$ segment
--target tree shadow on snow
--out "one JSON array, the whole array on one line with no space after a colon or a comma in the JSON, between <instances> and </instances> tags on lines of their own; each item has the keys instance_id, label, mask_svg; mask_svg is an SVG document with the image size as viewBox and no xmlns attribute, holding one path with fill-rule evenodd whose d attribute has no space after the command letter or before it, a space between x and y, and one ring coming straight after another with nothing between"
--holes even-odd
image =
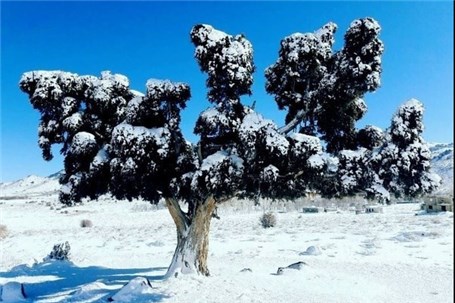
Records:
<instances>
[{"instance_id":1,"label":"tree shadow on snow","mask_svg":"<svg viewBox=\"0 0 455 303\"><path fill-rule=\"evenodd\" d=\"M20 280L16 278L27 276L27 280L32 280L36 277L37 282L25 282L23 287L28 298L34 301L54 298L53 302L59 302L54 300L66 292L61 301L72 301L71 296L75 294L81 287L96 283L96 287L86 290L92 295L100 298L100 302L106 302L108 298L117 292L121 286L125 285L134 278L140 276L145 277L151 281L163 280L166 267L142 268L134 268L122 269L93 266L85 267L79 267L68 261L47 261L30 266L26 265L19 265L6 272L0 272L0 278L4 278L14 280ZM147 299L147 302L158 302L167 297L165 294L155 293L146 295L143 299Z\"/></svg>"}]
</instances>

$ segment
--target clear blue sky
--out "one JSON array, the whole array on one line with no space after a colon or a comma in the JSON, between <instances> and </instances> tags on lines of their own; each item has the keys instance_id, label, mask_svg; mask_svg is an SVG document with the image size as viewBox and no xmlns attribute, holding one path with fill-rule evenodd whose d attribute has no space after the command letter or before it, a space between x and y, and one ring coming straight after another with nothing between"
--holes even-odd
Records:
<instances>
[{"instance_id":1,"label":"clear blue sky","mask_svg":"<svg viewBox=\"0 0 455 303\"><path fill-rule=\"evenodd\" d=\"M37 145L37 127L40 115L33 110L26 95L19 90L18 83L22 73L31 70L63 70L80 74L99 75L103 69L127 75L133 89L144 91L147 78L160 78L186 82L191 85L192 98L183 114L182 129L189 140L195 142L198 138L191 133L198 114L209 105L205 98L205 75L201 73L193 57L194 49L189 37L190 28L197 23L205 23L231 34L243 33L253 43L256 68L253 97L243 99L246 105L256 100L258 111L282 126L284 114L278 111L273 98L264 92L264 68L276 61L280 39L295 32L312 32L330 20L338 24L336 51L343 45L343 34L353 19L370 16L376 19L382 27L381 39L384 43L382 86L378 91L365 97L369 109L367 115L358 125L372 124L384 128L389 126L391 117L400 104L413 97L423 102L426 108L424 139L430 142L453 142L453 2L236 2L1 2L1 181L10 181L32 174L45 176L64 168L58 148L54 149L55 159L50 162L45 162Z\"/></svg>"}]
</instances>

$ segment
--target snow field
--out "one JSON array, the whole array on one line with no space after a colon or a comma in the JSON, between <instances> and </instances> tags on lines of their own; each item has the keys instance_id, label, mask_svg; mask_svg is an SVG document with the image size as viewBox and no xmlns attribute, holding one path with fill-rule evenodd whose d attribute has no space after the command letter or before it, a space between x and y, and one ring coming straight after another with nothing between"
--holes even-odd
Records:
<instances>
[{"instance_id":1,"label":"snow field","mask_svg":"<svg viewBox=\"0 0 455 303\"><path fill-rule=\"evenodd\" d=\"M272 209L277 218L277 226L265 229L260 226L259 219L264 210L253 206L242 209L235 203L222 204L218 210L221 220L212 219L208 262L212 277L185 276L163 280L176 244L174 224L166 209L150 205L142 201L92 201L80 206L58 209L62 206L53 197L41 202L30 200L1 201L2 223L8 227L8 236L1 241L0 284L15 281L24 283L26 293L32 302L104 302L132 279L146 276L151 282L153 288L138 295L130 294L117 296L131 302L453 302L453 213L415 216L419 209L419 204L405 204L386 206L383 214L356 214L348 211L310 214L294 211L282 212L280 206ZM71 263L59 262L41 262L54 245L66 241L71 245ZM288 270L277 276L277 269L299 261L307 263L301 270ZM80 222L84 219L92 220L94 227L80 228ZM311 245L316 250L321 254L304 254ZM245 268L251 268L251 272L240 272ZM48 202L56 207L51 211Z\"/></svg>"}]
</instances>

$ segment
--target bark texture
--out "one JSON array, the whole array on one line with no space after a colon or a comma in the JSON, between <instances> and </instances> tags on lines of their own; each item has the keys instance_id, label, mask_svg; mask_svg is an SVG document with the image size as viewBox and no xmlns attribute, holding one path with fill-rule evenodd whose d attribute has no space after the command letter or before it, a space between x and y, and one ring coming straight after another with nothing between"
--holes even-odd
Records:
<instances>
[{"instance_id":1,"label":"bark texture","mask_svg":"<svg viewBox=\"0 0 455 303\"><path fill-rule=\"evenodd\" d=\"M209 270L207 264L210 224L213 212L214 212L216 203L212 196L197 204L196 210L190 219L181 209L177 201L173 199L166 199L167 206L176 226L177 234L177 246L171 263L166 274L166 277L176 276L180 273L184 274L195 273L201 274L205 276L209 276Z\"/></svg>"}]
</instances>

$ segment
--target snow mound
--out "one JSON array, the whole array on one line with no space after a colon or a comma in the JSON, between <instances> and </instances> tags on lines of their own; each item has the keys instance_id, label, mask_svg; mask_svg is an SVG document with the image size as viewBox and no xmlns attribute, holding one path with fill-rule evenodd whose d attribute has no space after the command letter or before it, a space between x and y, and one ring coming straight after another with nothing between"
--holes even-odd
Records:
<instances>
[{"instance_id":1,"label":"snow mound","mask_svg":"<svg viewBox=\"0 0 455 303\"><path fill-rule=\"evenodd\" d=\"M44 260L41 262L37 262L39 261L33 259L26 263L15 266L10 269L10 272L20 276L46 275L53 272L65 273L70 272L75 266L71 261L49 260Z\"/></svg>"},{"instance_id":2,"label":"snow mound","mask_svg":"<svg viewBox=\"0 0 455 303\"><path fill-rule=\"evenodd\" d=\"M305 252L300 253L300 255L314 255L312 256L320 255L321 253L321 251L319 247L317 246L309 246L306 250Z\"/></svg>"},{"instance_id":3,"label":"snow mound","mask_svg":"<svg viewBox=\"0 0 455 303\"><path fill-rule=\"evenodd\" d=\"M8 302L14 303L17 302L28 302L25 295L23 284L16 282L9 282L7 283L1 287L1 294L0 301L7 303Z\"/></svg>"},{"instance_id":4,"label":"snow mound","mask_svg":"<svg viewBox=\"0 0 455 303\"><path fill-rule=\"evenodd\" d=\"M82 286L77 290L73 293L69 301L72 302L83 302L85 301L90 302L94 302L88 300L99 300L105 295L105 291L109 287L103 283L99 281L95 281L95 282L87 284Z\"/></svg>"},{"instance_id":5,"label":"snow mound","mask_svg":"<svg viewBox=\"0 0 455 303\"><path fill-rule=\"evenodd\" d=\"M136 302L139 298L144 298L143 295L149 294L153 294L152 286L150 282L147 278L142 277L138 277L133 279L127 284L123 287L114 295L107 301L114 302Z\"/></svg>"},{"instance_id":6,"label":"snow mound","mask_svg":"<svg viewBox=\"0 0 455 303\"><path fill-rule=\"evenodd\" d=\"M407 232L401 232L394 237L392 239L399 242L414 242L421 241L425 238L427 238L434 239L439 237L439 235L437 232L417 231L411 231Z\"/></svg>"}]
</instances>

